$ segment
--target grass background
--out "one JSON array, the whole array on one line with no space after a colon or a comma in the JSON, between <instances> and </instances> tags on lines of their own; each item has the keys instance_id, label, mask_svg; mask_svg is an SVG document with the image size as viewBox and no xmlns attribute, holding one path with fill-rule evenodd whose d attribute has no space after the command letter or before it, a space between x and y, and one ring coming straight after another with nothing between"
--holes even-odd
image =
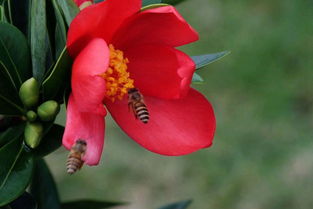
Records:
<instances>
[{"instance_id":1,"label":"grass background","mask_svg":"<svg viewBox=\"0 0 313 209\"><path fill-rule=\"evenodd\" d=\"M232 54L197 72L205 79L205 84L193 86L206 95L213 105L215 110L217 121L216 135L213 147L183 157L168 157L160 156L145 150L128 138L110 118L107 123L105 147L101 164L96 167L85 167L75 175L69 177L65 171L66 152L63 148L46 158L56 179L62 200L70 200L80 198L90 198L127 201L133 203L123 209L152 209L168 203L191 198L195 200L190 209L283 209L287 208L304 209L313 208L313 82L312 68L313 64L313 2L309 0L262 0L189 0L180 4L177 8L188 21L200 34L201 41L181 48L191 55L231 50Z\"/></svg>"}]
</instances>

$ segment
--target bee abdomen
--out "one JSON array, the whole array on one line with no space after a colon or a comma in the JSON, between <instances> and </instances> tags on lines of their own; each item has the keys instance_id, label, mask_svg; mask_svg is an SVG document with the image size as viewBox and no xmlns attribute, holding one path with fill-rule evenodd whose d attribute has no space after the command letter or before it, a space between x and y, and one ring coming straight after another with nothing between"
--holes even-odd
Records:
<instances>
[{"instance_id":1,"label":"bee abdomen","mask_svg":"<svg viewBox=\"0 0 313 209\"><path fill-rule=\"evenodd\" d=\"M70 154L68 158L66 166L67 168L67 173L72 174L73 174L82 167L82 166L84 162L81 158L81 156L74 153L72 155Z\"/></svg>"},{"instance_id":2,"label":"bee abdomen","mask_svg":"<svg viewBox=\"0 0 313 209\"><path fill-rule=\"evenodd\" d=\"M141 104L136 104L135 106L135 110L136 114L139 119L140 120L144 123L148 123L149 119L149 113L147 108L145 104L143 103L139 103Z\"/></svg>"}]
</instances>

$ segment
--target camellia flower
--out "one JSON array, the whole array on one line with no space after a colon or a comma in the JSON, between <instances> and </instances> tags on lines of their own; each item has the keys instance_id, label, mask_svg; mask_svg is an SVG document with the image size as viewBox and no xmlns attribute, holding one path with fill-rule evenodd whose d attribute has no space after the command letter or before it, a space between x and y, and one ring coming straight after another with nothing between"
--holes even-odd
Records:
<instances>
[{"instance_id":1,"label":"camellia flower","mask_svg":"<svg viewBox=\"0 0 313 209\"><path fill-rule=\"evenodd\" d=\"M71 24L68 33L67 45L70 55L75 59L72 70L72 90L67 108L67 118L65 132L63 138L63 145L70 150L77 140L85 140L87 144L87 149L83 159L89 166L98 164L103 149L106 108L120 127L136 142L147 149L158 154L175 156L187 154L203 148L209 147L212 143L215 129L215 119L212 107L203 95L190 87L192 76L195 70L195 64L189 56L174 48L197 40L199 36L172 6L164 6L141 11L141 0L108 0L89 6L80 12ZM141 92L150 115L147 125L135 118L134 113L129 109L127 91L135 87Z\"/></svg>"}]
</instances>

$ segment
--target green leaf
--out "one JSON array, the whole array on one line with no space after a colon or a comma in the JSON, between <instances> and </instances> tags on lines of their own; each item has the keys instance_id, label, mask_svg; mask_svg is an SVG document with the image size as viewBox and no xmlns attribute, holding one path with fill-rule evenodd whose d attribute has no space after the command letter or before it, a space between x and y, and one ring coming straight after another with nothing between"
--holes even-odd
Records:
<instances>
[{"instance_id":1,"label":"green leaf","mask_svg":"<svg viewBox=\"0 0 313 209\"><path fill-rule=\"evenodd\" d=\"M35 200L29 193L25 192L22 195L15 200L9 204L10 208L15 209L37 209L37 204Z\"/></svg>"},{"instance_id":2,"label":"green leaf","mask_svg":"<svg viewBox=\"0 0 313 209\"><path fill-rule=\"evenodd\" d=\"M8 21L5 14L5 10L3 6L0 6L0 22L8 22Z\"/></svg>"},{"instance_id":3,"label":"green leaf","mask_svg":"<svg viewBox=\"0 0 313 209\"><path fill-rule=\"evenodd\" d=\"M58 100L59 98L58 99L54 98L58 95L63 96L63 93L65 88L68 83L69 78L72 64L72 60L68 54L66 48L64 48L61 55L60 56L50 74L44 81L42 85L43 85L43 91L44 99L47 100L51 99Z\"/></svg>"},{"instance_id":4,"label":"green leaf","mask_svg":"<svg viewBox=\"0 0 313 209\"><path fill-rule=\"evenodd\" d=\"M173 5L175 5L184 1L185 0L142 0L142 7L143 7L153 4L158 4L163 3Z\"/></svg>"},{"instance_id":5,"label":"green leaf","mask_svg":"<svg viewBox=\"0 0 313 209\"><path fill-rule=\"evenodd\" d=\"M66 108L68 103L68 102L70 94L71 94L71 87L70 86L66 88L65 89L63 96L63 102L65 105Z\"/></svg>"},{"instance_id":6,"label":"green leaf","mask_svg":"<svg viewBox=\"0 0 313 209\"><path fill-rule=\"evenodd\" d=\"M163 3L166 4L175 5L184 1L186 0L142 0L142 7L144 7L154 4L159 4ZM94 0L95 3L98 3L103 1L105 0Z\"/></svg>"},{"instance_id":7,"label":"green leaf","mask_svg":"<svg viewBox=\"0 0 313 209\"><path fill-rule=\"evenodd\" d=\"M12 19L13 23L20 31L24 33L25 36L28 36L29 21L29 17L31 0L10 0L11 9L12 13Z\"/></svg>"},{"instance_id":8,"label":"green leaf","mask_svg":"<svg viewBox=\"0 0 313 209\"><path fill-rule=\"evenodd\" d=\"M163 3L166 3L172 5L176 5L186 0L162 0Z\"/></svg>"},{"instance_id":9,"label":"green leaf","mask_svg":"<svg viewBox=\"0 0 313 209\"><path fill-rule=\"evenodd\" d=\"M20 116L8 116L0 115L0 134L1 134L11 127L13 126L17 126L21 124L23 121L22 117Z\"/></svg>"},{"instance_id":10,"label":"green leaf","mask_svg":"<svg viewBox=\"0 0 313 209\"><path fill-rule=\"evenodd\" d=\"M153 4L157 4L162 3L162 0L142 0L142 7L143 7Z\"/></svg>"},{"instance_id":11,"label":"green leaf","mask_svg":"<svg viewBox=\"0 0 313 209\"><path fill-rule=\"evenodd\" d=\"M0 21L4 21L4 15L3 6L0 5Z\"/></svg>"},{"instance_id":12,"label":"green leaf","mask_svg":"<svg viewBox=\"0 0 313 209\"><path fill-rule=\"evenodd\" d=\"M124 205L126 203L112 202L103 201L91 200L76 200L78 201L74 201L63 203L62 204L62 209L102 209L109 208L120 205Z\"/></svg>"},{"instance_id":13,"label":"green leaf","mask_svg":"<svg viewBox=\"0 0 313 209\"><path fill-rule=\"evenodd\" d=\"M17 91L21 85L27 78L31 77L30 62L30 56L26 38L25 37L22 32L21 32L15 27L7 23L0 22L0 60L4 66L7 71L5 73L7 78L11 80Z\"/></svg>"},{"instance_id":14,"label":"green leaf","mask_svg":"<svg viewBox=\"0 0 313 209\"><path fill-rule=\"evenodd\" d=\"M38 82L41 82L44 76L46 67L46 58L49 51L49 40L47 28L46 9L46 0L32 0L31 7L31 12L30 41L32 61L33 73L33 77L35 77Z\"/></svg>"},{"instance_id":15,"label":"green leaf","mask_svg":"<svg viewBox=\"0 0 313 209\"><path fill-rule=\"evenodd\" d=\"M3 65L1 61L0 62L0 114L5 115L20 115L24 112L22 103L21 102L19 98L17 90L14 86L13 81L11 83L8 77L8 72L9 70Z\"/></svg>"},{"instance_id":16,"label":"green leaf","mask_svg":"<svg viewBox=\"0 0 313 209\"><path fill-rule=\"evenodd\" d=\"M196 65L196 69L199 69L220 59L229 54L230 54L230 51L224 51L222 52L210 54L201 55L197 56L193 56L191 57L193 61L194 61Z\"/></svg>"},{"instance_id":17,"label":"green leaf","mask_svg":"<svg viewBox=\"0 0 313 209\"><path fill-rule=\"evenodd\" d=\"M152 4L145 6L141 8L141 11L145 11L146 10L160 7L164 6L168 6L168 4L160 3L158 4Z\"/></svg>"},{"instance_id":18,"label":"green leaf","mask_svg":"<svg viewBox=\"0 0 313 209\"><path fill-rule=\"evenodd\" d=\"M53 4L56 21L55 38L55 44L56 49L55 54L56 58L58 58L62 52L66 44L66 28L63 17L62 16L61 10L59 6L56 1L57 0L52 0L52 4Z\"/></svg>"},{"instance_id":19,"label":"green leaf","mask_svg":"<svg viewBox=\"0 0 313 209\"><path fill-rule=\"evenodd\" d=\"M59 196L57 190L53 177L48 167L43 159L38 159L35 164L35 169L34 174L32 180L31 189L31 193L35 198L38 204L38 208L41 209L61 209Z\"/></svg>"},{"instance_id":20,"label":"green leaf","mask_svg":"<svg viewBox=\"0 0 313 209\"><path fill-rule=\"evenodd\" d=\"M17 140L22 134L24 130L25 126L25 124L20 124L22 125L14 126L9 128L5 131L0 133L0 148L6 144L11 141Z\"/></svg>"},{"instance_id":21,"label":"green leaf","mask_svg":"<svg viewBox=\"0 0 313 209\"><path fill-rule=\"evenodd\" d=\"M200 74L194 73L192 78L192 82L195 83L201 83L205 80L199 75Z\"/></svg>"},{"instance_id":22,"label":"green leaf","mask_svg":"<svg viewBox=\"0 0 313 209\"><path fill-rule=\"evenodd\" d=\"M175 203L165 206L164 206L158 209L185 209L191 204L192 200L185 200L187 201L183 201Z\"/></svg>"},{"instance_id":23,"label":"green leaf","mask_svg":"<svg viewBox=\"0 0 313 209\"><path fill-rule=\"evenodd\" d=\"M59 5L62 11L66 21L67 25L69 26L72 21L76 16L79 12L80 11L76 4L72 1L74 0L65 0L67 1L61 0L57 0L57 2Z\"/></svg>"},{"instance_id":24,"label":"green leaf","mask_svg":"<svg viewBox=\"0 0 313 209\"><path fill-rule=\"evenodd\" d=\"M12 18L11 2L11 0L4 0L2 4L5 10L5 13L7 17L8 22L12 24L13 23Z\"/></svg>"},{"instance_id":25,"label":"green leaf","mask_svg":"<svg viewBox=\"0 0 313 209\"><path fill-rule=\"evenodd\" d=\"M46 0L46 17L47 21L46 23L47 27L48 35L47 39L49 46L48 56L46 62L46 69L50 69L50 67L54 64L55 56L54 58L55 52L55 35L56 23L56 18L53 5L52 0Z\"/></svg>"},{"instance_id":26,"label":"green leaf","mask_svg":"<svg viewBox=\"0 0 313 209\"><path fill-rule=\"evenodd\" d=\"M24 152L22 147L21 140L17 139L17 140L12 141L4 146L0 150L0 195L0 206L4 206L15 199L23 193L30 182L33 170L33 157L29 154Z\"/></svg>"},{"instance_id":27,"label":"green leaf","mask_svg":"<svg viewBox=\"0 0 313 209\"><path fill-rule=\"evenodd\" d=\"M45 135L41 141L41 143L34 151L34 153L36 156L43 157L51 153L57 149L62 145L62 139L64 131L64 127L56 124L54 124Z\"/></svg>"}]
</instances>

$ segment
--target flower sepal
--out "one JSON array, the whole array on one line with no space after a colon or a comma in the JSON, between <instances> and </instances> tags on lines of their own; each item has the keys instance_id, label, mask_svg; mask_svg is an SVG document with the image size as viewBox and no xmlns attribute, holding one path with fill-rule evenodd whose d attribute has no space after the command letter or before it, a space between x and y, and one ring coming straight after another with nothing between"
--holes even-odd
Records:
<instances>
[{"instance_id":1,"label":"flower sepal","mask_svg":"<svg viewBox=\"0 0 313 209\"><path fill-rule=\"evenodd\" d=\"M152 4L145 6L141 8L141 12L149 9L152 9L165 6L169 6L169 4L163 3L158 3L156 4Z\"/></svg>"}]
</instances>

